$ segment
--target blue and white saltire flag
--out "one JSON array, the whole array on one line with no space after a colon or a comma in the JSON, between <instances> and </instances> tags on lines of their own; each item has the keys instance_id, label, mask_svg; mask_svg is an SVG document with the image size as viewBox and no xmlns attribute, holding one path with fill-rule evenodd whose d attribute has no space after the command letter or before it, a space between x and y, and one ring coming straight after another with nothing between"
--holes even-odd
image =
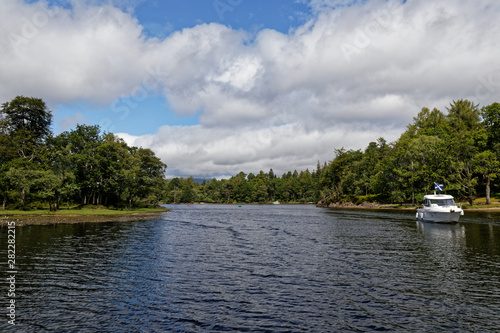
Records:
<instances>
[{"instance_id":1,"label":"blue and white saltire flag","mask_svg":"<svg viewBox=\"0 0 500 333\"><path fill-rule=\"evenodd\" d=\"M442 184L434 183L435 189L435 190L442 191L443 191L444 185Z\"/></svg>"}]
</instances>

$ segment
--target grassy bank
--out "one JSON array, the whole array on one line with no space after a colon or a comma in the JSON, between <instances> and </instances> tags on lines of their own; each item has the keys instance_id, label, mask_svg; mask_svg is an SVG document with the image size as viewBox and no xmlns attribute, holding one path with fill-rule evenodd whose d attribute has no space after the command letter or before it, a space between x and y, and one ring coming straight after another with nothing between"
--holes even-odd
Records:
<instances>
[{"instance_id":1,"label":"grassy bank","mask_svg":"<svg viewBox=\"0 0 500 333\"><path fill-rule=\"evenodd\" d=\"M495 198L491 198L490 200L490 204L486 206L486 198L484 197L480 197L473 200L473 204L471 205L467 202L462 203L462 207L465 209L480 210L500 210L500 199Z\"/></svg>"},{"instance_id":2,"label":"grassy bank","mask_svg":"<svg viewBox=\"0 0 500 333\"><path fill-rule=\"evenodd\" d=\"M69 209L62 209L55 212L47 210L33 210L29 211L17 210L4 210L0 211L0 225L4 225L13 220L18 226L27 225L44 225L49 224L72 223L101 222L118 222L138 220L145 220L154 218L160 214L170 210L162 207L127 209L127 210L100 208L85 207L80 209L75 208Z\"/></svg>"},{"instance_id":3,"label":"grassy bank","mask_svg":"<svg viewBox=\"0 0 500 333\"><path fill-rule=\"evenodd\" d=\"M114 215L121 216L139 213L159 213L169 211L169 209L161 207L162 208L140 208L123 210L115 209L106 209L102 208L98 209L89 208L75 209L61 209L55 212L47 210L30 210L26 211L20 210L0 210L0 215L9 216L24 216L28 215L37 216L62 216L75 215L82 216L84 215L89 216L102 215L109 216Z\"/></svg>"}]
</instances>

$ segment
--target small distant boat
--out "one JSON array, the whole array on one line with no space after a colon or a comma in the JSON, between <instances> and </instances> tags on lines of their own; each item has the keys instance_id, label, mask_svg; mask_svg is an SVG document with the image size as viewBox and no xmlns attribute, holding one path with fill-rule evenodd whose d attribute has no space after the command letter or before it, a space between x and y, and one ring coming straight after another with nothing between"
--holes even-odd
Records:
<instances>
[{"instance_id":1,"label":"small distant boat","mask_svg":"<svg viewBox=\"0 0 500 333\"><path fill-rule=\"evenodd\" d=\"M273 203L274 205L278 205L281 203L278 201L274 201Z\"/></svg>"},{"instance_id":2,"label":"small distant boat","mask_svg":"<svg viewBox=\"0 0 500 333\"><path fill-rule=\"evenodd\" d=\"M454 200L453 196L449 195L441 194L435 194L433 195L424 195L424 203L422 207L418 208L416 215L416 219L421 221L425 221L443 223L449 223L458 222L460 217L464 215L464 212L461 206L457 206Z\"/></svg>"}]
</instances>

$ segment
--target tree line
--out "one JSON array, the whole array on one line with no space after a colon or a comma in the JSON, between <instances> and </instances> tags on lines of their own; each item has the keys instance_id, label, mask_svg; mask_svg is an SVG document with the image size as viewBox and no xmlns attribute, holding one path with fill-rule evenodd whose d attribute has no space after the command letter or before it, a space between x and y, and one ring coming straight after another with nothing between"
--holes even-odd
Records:
<instances>
[{"instance_id":1,"label":"tree line","mask_svg":"<svg viewBox=\"0 0 500 333\"><path fill-rule=\"evenodd\" d=\"M434 181L444 184L447 192L471 202L476 195L485 196L488 205L492 196L499 191L498 176L500 172L500 103L481 107L467 100L453 101L445 112L423 108L394 143L381 138L361 150L333 149L333 160L322 164L318 161L315 170L289 171L279 176L271 168L268 172L260 171L256 174L242 172L228 179L210 179L196 180L192 177L165 179L166 165L149 149L131 147L111 133L102 133L99 126L78 125L73 129L54 136L50 130L52 116L42 99L19 96L1 105L0 113L0 195L3 200L2 208L32 209L48 204L51 210L58 210L63 204L100 205L118 207L133 207L143 203L182 203L195 202L218 203L268 203L276 201L284 203L318 203L324 205L347 202L409 203L414 204L421 202L423 195L432 191Z\"/></svg>"},{"instance_id":2,"label":"tree line","mask_svg":"<svg viewBox=\"0 0 500 333\"><path fill-rule=\"evenodd\" d=\"M317 202L320 193L319 180L320 172L306 170L298 172L296 170L287 172L280 177L274 174L271 168L267 173L261 171L256 175L252 173L246 174L243 171L229 179L224 179L218 180L214 178L208 180L196 181L192 177L186 178L174 178L168 182L164 198L166 202L180 203L193 202L220 203L268 203L276 201L283 202L293 202L298 203Z\"/></svg>"},{"instance_id":3,"label":"tree line","mask_svg":"<svg viewBox=\"0 0 500 333\"><path fill-rule=\"evenodd\" d=\"M0 195L2 199L2 208L23 209L34 209L48 204L51 210L58 210L62 204L99 205L118 207L134 207L145 200L149 202L158 202L161 198L165 185L164 173L167 166L149 149L130 147L121 139L110 133L102 133L99 126L78 125L75 129L54 136L51 131L52 115L42 99L30 97L18 96L11 101L2 104L0 111Z\"/></svg>"},{"instance_id":4,"label":"tree line","mask_svg":"<svg viewBox=\"0 0 500 333\"><path fill-rule=\"evenodd\" d=\"M388 143L383 137L371 143L363 150L334 149L333 160L322 165L318 162L316 170L286 172L280 177L274 174L272 169L267 172L261 171L257 174L241 172L229 179L195 181L192 177L169 180L163 197L165 201L178 203L199 201L211 203L228 203L245 202L268 203L273 201L302 203L311 202L326 206L333 203L351 202L406 203L416 204L421 202L424 195L433 191L433 182L444 183L446 192L467 200L471 205L475 195L486 196L486 203L490 205L491 195L499 191L498 177L500 170L500 103L481 107L467 100L458 100L452 102L445 112L424 107L407 127L398 140Z\"/></svg>"}]
</instances>

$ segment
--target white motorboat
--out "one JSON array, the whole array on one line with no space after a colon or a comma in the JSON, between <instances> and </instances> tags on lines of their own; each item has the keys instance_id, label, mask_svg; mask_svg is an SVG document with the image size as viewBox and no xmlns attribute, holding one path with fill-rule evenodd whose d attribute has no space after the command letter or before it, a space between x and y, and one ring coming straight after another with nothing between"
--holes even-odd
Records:
<instances>
[{"instance_id":1,"label":"white motorboat","mask_svg":"<svg viewBox=\"0 0 500 333\"><path fill-rule=\"evenodd\" d=\"M416 215L417 220L424 221L445 223L449 223L458 222L459 218L465 214L461 206L457 206L454 200L453 196L449 195L441 194L435 194L433 195L424 195L424 203L422 207L418 208Z\"/></svg>"}]
</instances>

